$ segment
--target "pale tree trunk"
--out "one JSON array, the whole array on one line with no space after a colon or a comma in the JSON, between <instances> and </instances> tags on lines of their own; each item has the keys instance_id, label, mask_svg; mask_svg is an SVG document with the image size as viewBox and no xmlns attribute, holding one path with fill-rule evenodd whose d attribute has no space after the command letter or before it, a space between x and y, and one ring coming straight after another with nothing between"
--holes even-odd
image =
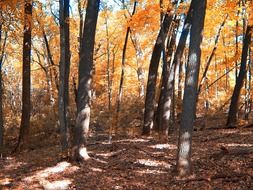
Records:
<instances>
[{"instance_id":1,"label":"pale tree trunk","mask_svg":"<svg viewBox=\"0 0 253 190\"><path fill-rule=\"evenodd\" d=\"M192 143L193 123L196 110L197 93L199 72L201 55L201 51L200 47L202 40L202 33L204 25L205 14L206 6L206 0L200 1L196 0L192 0L193 15L192 20L192 25L190 35L189 55L188 60L186 72L185 88L184 93L183 104L183 108L180 127L179 132L178 146L177 157L177 171L179 176L188 176L191 172L191 149Z\"/></svg>"},{"instance_id":2,"label":"pale tree trunk","mask_svg":"<svg viewBox=\"0 0 253 190\"><path fill-rule=\"evenodd\" d=\"M24 21L24 27L23 48L23 75L22 88L23 86L22 93L22 112L20 130L18 142L16 147L14 151L18 151L18 150L22 149L28 145L29 139L30 118L31 106L31 53L31 42L32 20L32 0L25 0L25 5L24 3L25 8Z\"/></svg>"},{"instance_id":3,"label":"pale tree trunk","mask_svg":"<svg viewBox=\"0 0 253 190\"><path fill-rule=\"evenodd\" d=\"M137 76L139 88L139 96L140 98L144 97L145 93L144 78L144 72L142 64L142 59L143 53L139 44L138 43L137 38L130 29L130 36L131 40L136 52L136 56L137 70Z\"/></svg>"},{"instance_id":4,"label":"pale tree trunk","mask_svg":"<svg viewBox=\"0 0 253 190\"><path fill-rule=\"evenodd\" d=\"M69 134L69 112L68 108L69 96L69 83L70 61L70 54L69 33L69 0L63 0L58 2L60 2L60 7L59 11L60 17L60 65L59 69L60 73L59 81L58 104L58 109L60 128L61 146L62 150L66 150L68 148Z\"/></svg>"},{"instance_id":5,"label":"pale tree trunk","mask_svg":"<svg viewBox=\"0 0 253 190\"><path fill-rule=\"evenodd\" d=\"M239 74L237 78L236 79L236 83L234 89L233 94L231 98L231 102L230 104L228 116L227 123L226 125L229 127L233 127L233 125L235 125L237 121L238 108L239 100L240 95L246 73L246 66L248 54L248 50L250 46L251 40L251 31L253 27L250 25L248 25L243 43L243 47L241 59L241 64Z\"/></svg>"},{"instance_id":6,"label":"pale tree trunk","mask_svg":"<svg viewBox=\"0 0 253 190\"><path fill-rule=\"evenodd\" d=\"M161 56L161 53L163 49L163 36L167 36L170 27L173 20L174 15L172 11L168 11L165 16L158 35L156 41L151 58L149 69L148 79L146 92L145 105L144 118L143 131L143 135L149 135L150 131L153 126L154 111L155 107L154 108L155 102L156 86L157 80L158 68Z\"/></svg>"},{"instance_id":7,"label":"pale tree trunk","mask_svg":"<svg viewBox=\"0 0 253 190\"><path fill-rule=\"evenodd\" d=\"M77 114L76 123L73 142L74 144L74 160L86 160L90 158L87 152L87 141L89 129L90 119L91 90L91 86L93 66L93 59L96 29L99 8L100 0L88 0L84 25L83 31L81 51L80 54L78 86L77 103Z\"/></svg>"}]
</instances>

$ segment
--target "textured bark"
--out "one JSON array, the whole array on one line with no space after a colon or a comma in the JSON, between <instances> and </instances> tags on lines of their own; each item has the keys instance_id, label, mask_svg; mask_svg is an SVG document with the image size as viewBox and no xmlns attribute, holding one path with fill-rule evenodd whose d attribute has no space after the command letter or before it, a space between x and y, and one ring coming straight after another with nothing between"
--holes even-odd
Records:
<instances>
[{"instance_id":1,"label":"textured bark","mask_svg":"<svg viewBox=\"0 0 253 190\"><path fill-rule=\"evenodd\" d=\"M199 71L200 65L201 51L200 47L202 40L202 32L204 25L205 14L206 6L206 0L200 1L196 0L192 0L193 15L190 36L189 54L186 72L185 91L183 101L183 108L181 122L179 132L178 148L177 157L177 171L179 176L188 176L191 172L191 147L192 143L193 123L196 110L197 92Z\"/></svg>"},{"instance_id":2,"label":"textured bark","mask_svg":"<svg viewBox=\"0 0 253 190\"><path fill-rule=\"evenodd\" d=\"M24 0L25 4L24 25L23 49L23 75L22 88L23 86L22 93L22 112L20 130L18 142L16 147L14 151L22 149L26 146L28 145L29 137L30 120L31 104L31 94L30 96L31 90L31 45L32 17L32 0Z\"/></svg>"},{"instance_id":3,"label":"textured bark","mask_svg":"<svg viewBox=\"0 0 253 190\"><path fill-rule=\"evenodd\" d=\"M172 55L174 51L175 47L176 38L177 32L177 26L175 23L175 26L171 27L172 29L171 39L168 42L166 49L166 55L167 57L165 62L163 66L162 75L162 80L160 96L159 98L157 112L157 130L162 132L166 132L164 133L167 134L167 130L169 126L169 124L171 113L171 106L173 87L172 80L174 80L174 76L173 71L174 71L174 67L173 63L171 64Z\"/></svg>"},{"instance_id":4,"label":"textured bark","mask_svg":"<svg viewBox=\"0 0 253 190\"><path fill-rule=\"evenodd\" d=\"M248 25L243 43L243 47L241 59L241 64L239 74L237 78L236 79L236 83L234 89L233 94L231 98L231 102L230 104L227 122L227 126L230 127L232 127L235 123L236 125L237 119L238 107L241 90L243 86L244 80L246 73L246 66L248 54L248 50L250 46L251 41L252 29L253 27L250 25Z\"/></svg>"},{"instance_id":5,"label":"textured bark","mask_svg":"<svg viewBox=\"0 0 253 190\"><path fill-rule=\"evenodd\" d=\"M144 120L143 131L143 135L149 135L150 131L153 126L154 111L155 97L156 90L157 76L158 68L162 50L164 45L163 44L163 36L167 36L170 27L173 19L173 15L172 11L168 11L165 16L158 35L156 41L153 51L150 63L149 70L147 86L145 102Z\"/></svg>"},{"instance_id":6,"label":"textured bark","mask_svg":"<svg viewBox=\"0 0 253 190\"><path fill-rule=\"evenodd\" d=\"M186 63L186 58L183 62L183 57L186 43L189 32L191 27L192 17L192 11L193 13L192 7L192 3L190 6L184 22L184 24L180 38L174 56L172 65L174 65L175 70L178 68L178 90L177 108L180 108L182 107L182 93L183 93L181 84L183 83L183 71L184 73L183 65L185 61ZM174 80L173 83L175 83L176 76L174 76L174 79L172 78ZM173 71L174 75L177 73L175 72L177 71ZM179 111L178 114L180 114ZM179 110L181 109L177 109Z\"/></svg>"},{"instance_id":7,"label":"textured bark","mask_svg":"<svg viewBox=\"0 0 253 190\"><path fill-rule=\"evenodd\" d=\"M80 54L79 71L79 75L78 82L79 80L77 99L77 114L76 123L73 142L74 146L74 160L85 160L89 158L86 147L89 129L90 117L90 111L91 89L91 85L93 65L93 55L95 39L97 21L99 8L100 0L88 0L86 14L83 31L81 51Z\"/></svg>"},{"instance_id":8,"label":"textured bark","mask_svg":"<svg viewBox=\"0 0 253 190\"><path fill-rule=\"evenodd\" d=\"M69 0L63 0L58 2L60 2L60 8L59 12L60 16L60 65L59 71L60 71L59 83L58 102L58 111L60 127L60 138L62 150L66 150L68 147L69 125L69 115L68 111L69 93L69 81L70 63L70 59L69 28Z\"/></svg>"}]
</instances>

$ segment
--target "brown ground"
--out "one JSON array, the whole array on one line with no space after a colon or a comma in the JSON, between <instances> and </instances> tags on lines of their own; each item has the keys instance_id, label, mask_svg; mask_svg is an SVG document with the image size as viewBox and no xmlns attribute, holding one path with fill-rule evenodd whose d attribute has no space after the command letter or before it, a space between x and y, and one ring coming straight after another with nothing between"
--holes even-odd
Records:
<instances>
[{"instance_id":1,"label":"brown ground","mask_svg":"<svg viewBox=\"0 0 253 190\"><path fill-rule=\"evenodd\" d=\"M176 151L176 133L169 138L168 143L164 143L158 140L154 137L150 138L139 137L118 137L113 139L112 144L108 144L107 139L107 135L102 131L97 130L90 139L88 149L90 153L91 159L85 163L79 164L62 160L57 143L57 137L55 133L40 135L40 141L29 150L15 155L1 158L0 163L0 189L23 189L27 190L44 189L52 190L61 189L78 189L82 190L105 189L167 189L176 190L180 189L189 190L199 189L222 190L253 190L253 127L249 128L225 129L213 129L207 128L201 131L194 131L192 159L193 163L193 175L187 179L177 179L174 175ZM218 126L216 120L212 126Z\"/></svg>"}]
</instances>

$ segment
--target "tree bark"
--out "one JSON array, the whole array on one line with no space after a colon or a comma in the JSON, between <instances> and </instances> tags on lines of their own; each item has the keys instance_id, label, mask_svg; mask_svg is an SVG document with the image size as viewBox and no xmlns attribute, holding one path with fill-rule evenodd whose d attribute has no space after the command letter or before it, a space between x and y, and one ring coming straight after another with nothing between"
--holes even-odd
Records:
<instances>
[{"instance_id":1,"label":"tree bark","mask_svg":"<svg viewBox=\"0 0 253 190\"><path fill-rule=\"evenodd\" d=\"M252 25L248 25L243 43L243 48L241 58L241 64L239 74L237 78L236 77L236 82L230 104L228 116L227 123L226 125L229 127L233 127L233 125L235 125L237 121L237 117L239 100L240 95L242 87L243 87L244 80L246 73L246 66L248 54L248 50L250 46L251 40L252 30L253 26Z\"/></svg>"},{"instance_id":2,"label":"tree bark","mask_svg":"<svg viewBox=\"0 0 253 190\"><path fill-rule=\"evenodd\" d=\"M32 20L32 0L25 0L25 5L24 12L25 10L24 19L24 27L23 48L23 75L22 88L23 86L22 93L22 112L20 130L18 142L16 147L14 151L16 151L22 149L26 146L28 145L29 139L30 118L31 106L31 94L30 96L31 90L31 42Z\"/></svg>"},{"instance_id":3,"label":"tree bark","mask_svg":"<svg viewBox=\"0 0 253 190\"><path fill-rule=\"evenodd\" d=\"M0 24L0 53L1 51L0 58L0 154L4 144L4 128L3 111L3 84L2 73L3 59L6 45L7 39L7 32L5 32L5 36L3 40L2 39L2 33L3 20ZM0 8L0 14L2 14L1 10Z\"/></svg>"},{"instance_id":4,"label":"tree bark","mask_svg":"<svg viewBox=\"0 0 253 190\"><path fill-rule=\"evenodd\" d=\"M70 63L70 59L69 26L69 0L61 0L63 1L59 1L60 5L60 11L59 9L60 19L60 71L59 83L58 102L58 109L60 128L60 138L62 150L66 150L68 148L69 124L68 101L69 103L69 81Z\"/></svg>"},{"instance_id":5,"label":"tree bark","mask_svg":"<svg viewBox=\"0 0 253 190\"><path fill-rule=\"evenodd\" d=\"M172 80L174 80L174 75L173 73L174 69L174 65L173 63L171 64L172 55L174 51L175 47L177 31L177 26L175 23L175 26L171 27L172 29L171 39L168 42L166 49L166 55L167 57L165 62L163 66L162 75L162 82L160 95L158 103L157 114L157 130L161 132L163 132L167 135L171 113L171 106L173 87Z\"/></svg>"},{"instance_id":6,"label":"tree bark","mask_svg":"<svg viewBox=\"0 0 253 190\"><path fill-rule=\"evenodd\" d=\"M156 88L157 78L158 68L161 56L161 53L163 49L163 36L167 36L170 27L173 19L173 15L172 10L171 10L167 12L165 16L158 35L156 41L153 51L150 63L149 70L147 86L145 102L144 120L143 131L143 135L149 135L150 131L153 126L154 110L155 98Z\"/></svg>"},{"instance_id":7,"label":"tree bark","mask_svg":"<svg viewBox=\"0 0 253 190\"><path fill-rule=\"evenodd\" d=\"M186 72L185 88L183 102L183 108L180 128L179 131L178 149L177 154L177 171L179 176L188 176L191 172L191 150L193 127L193 123L196 110L197 93L198 83L199 70L200 66L201 52L200 46L202 41L202 33L204 25L205 14L206 6L206 0L200 1L196 0L192 0L193 16L192 25L190 35L189 55L188 60Z\"/></svg>"},{"instance_id":8,"label":"tree bark","mask_svg":"<svg viewBox=\"0 0 253 190\"><path fill-rule=\"evenodd\" d=\"M81 47L79 67L79 77L78 79L79 83L78 88L77 103L77 114L75 130L74 135L74 160L83 160L90 159L86 148L89 129L90 117L91 83L92 78L93 60L93 55L95 39L97 21L99 9L100 0L88 0L85 20L84 25Z\"/></svg>"}]
</instances>

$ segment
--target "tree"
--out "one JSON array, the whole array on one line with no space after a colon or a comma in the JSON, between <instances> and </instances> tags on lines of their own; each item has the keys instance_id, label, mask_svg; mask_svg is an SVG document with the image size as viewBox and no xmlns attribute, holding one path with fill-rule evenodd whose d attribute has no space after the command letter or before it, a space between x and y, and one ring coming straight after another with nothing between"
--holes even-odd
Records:
<instances>
[{"instance_id":1,"label":"tree","mask_svg":"<svg viewBox=\"0 0 253 190\"><path fill-rule=\"evenodd\" d=\"M130 26L128 26L127 29L126 33L125 40L122 53L122 59L121 72L119 88L119 92L118 93L116 107L117 105L116 112L116 124L117 126L119 115L120 109L120 105L122 100L123 90L124 77L125 71L126 54L126 53L128 41L129 36L131 29L130 31ZM135 1L133 6L133 10L131 16L130 14L131 18L135 13L137 5L137 1Z\"/></svg>"},{"instance_id":2,"label":"tree","mask_svg":"<svg viewBox=\"0 0 253 190\"><path fill-rule=\"evenodd\" d=\"M16 147L15 150L21 149L25 146L27 146L28 142L30 123L31 101L31 94L30 96L31 90L31 43L32 21L32 0L25 0L24 9L24 27L23 48L23 75L22 88L23 86L22 93L22 112L20 130L18 142Z\"/></svg>"},{"instance_id":3,"label":"tree","mask_svg":"<svg viewBox=\"0 0 253 190\"><path fill-rule=\"evenodd\" d=\"M145 102L144 120L143 129L143 134L148 136L153 125L154 110L155 90L156 90L157 74L159 63L161 57L161 53L164 45L163 44L163 36L167 36L169 29L173 19L173 11L169 9L165 16L158 35L156 41L152 54L149 69L148 79L147 86Z\"/></svg>"},{"instance_id":4,"label":"tree","mask_svg":"<svg viewBox=\"0 0 253 190\"><path fill-rule=\"evenodd\" d=\"M181 122L179 131L179 135L177 157L177 171L179 176L188 176L191 172L191 147L192 141L193 123L196 110L197 93L199 70L200 66L201 52L200 46L202 41L202 32L204 25L205 14L206 6L206 0L200 1L196 0L192 0L193 14L192 21L192 25L190 33L190 40L188 61L186 71L186 77L184 91L183 106Z\"/></svg>"},{"instance_id":5,"label":"tree","mask_svg":"<svg viewBox=\"0 0 253 190\"><path fill-rule=\"evenodd\" d=\"M252 33L253 25L248 25L247 28L243 43L243 48L241 58L241 64L239 74L237 78L236 77L236 82L232 96L228 114L227 124L225 124L229 127L231 127L237 122L237 118L239 99L240 95L243 85L246 74L246 67L248 54L248 50L250 46L251 41L251 37Z\"/></svg>"},{"instance_id":6,"label":"tree","mask_svg":"<svg viewBox=\"0 0 253 190\"><path fill-rule=\"evenodd\" d=\"M77 105L77 114L75 130L74 135L74 160L85 160L89 158L86 147L89 129L90 117L91 83L92 79L93 57L94 45L95 41L96 27L98 15L100 0L88 0L85 20L84 24L82 40L81 47L79 67L79 76L78 80L79 82L78 86Z\"/></svg>"},{"instance_id":7,"label":"tree","mask_svg":"<svg viewBox=\"0 0 253 190\"><path fill-rule=\"evenodd\" d=\"M68 109L69 95L69 83L70 61L70 53L69 32L69 0L61 0L63 1L59 1L60 5L60 11L59 9L60 19L60 69L59 88L59 92L58 96L59 96L58 104L59 120L60 124L61 142L62 150L66 150L68 147L68 139L69 117Z\"/></svg>"},{"instance_id":8,"label":"tree","mask_svg":"<svg viewBox=\"0 0 253 190\"><path fill-rule=\"evenodd\" d=\"M2 70L4 54L6 45L7 37L7 32L5 32L5 35L2 41L2 36L3 32L2 30L4 22L2 16L2 10L0 6L0 151L3 146L4 142L4 129L3 112L3 85Z\"/></svg>"}]
</instances>

